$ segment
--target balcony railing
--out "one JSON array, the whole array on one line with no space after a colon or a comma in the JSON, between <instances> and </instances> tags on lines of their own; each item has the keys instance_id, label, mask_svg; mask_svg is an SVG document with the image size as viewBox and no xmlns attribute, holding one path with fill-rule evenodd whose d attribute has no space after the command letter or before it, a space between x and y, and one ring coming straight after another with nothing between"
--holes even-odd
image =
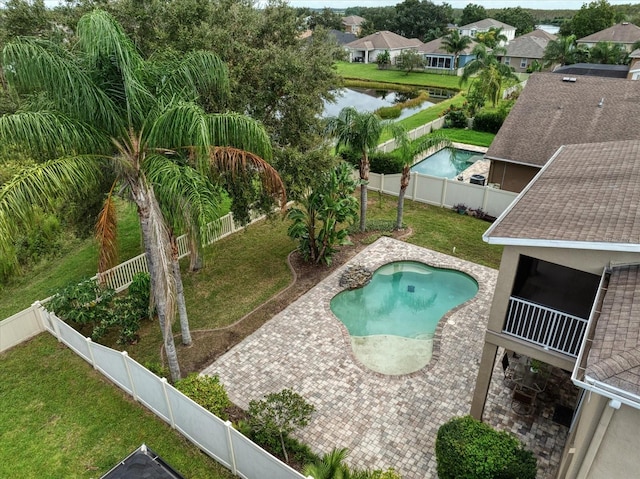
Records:
<instances>
[{"instance_id":1,"label":"balcony railing","mask_svg":"<svg viewBox=\"0 0 640 479\"><path fill-rule=\"evenodd\" d=\"M563 353L573 357L577 357L583 336L586 330L587 320L515 297L511 297L503 332L516 337L539 345L547 349Z\"/></svg>"}]
</instances>

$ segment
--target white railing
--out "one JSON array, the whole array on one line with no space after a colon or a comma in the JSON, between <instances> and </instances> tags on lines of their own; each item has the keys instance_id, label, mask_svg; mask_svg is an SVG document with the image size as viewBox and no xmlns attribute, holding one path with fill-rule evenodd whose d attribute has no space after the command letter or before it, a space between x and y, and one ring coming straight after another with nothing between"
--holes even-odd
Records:
<instances>
[{"instance_id":1,"label":"white railing","mask_svg":"<svg viewBox=\"0 0 640 479\"><path fill-rule=\"evenodd\" d=\"M409 138L413 141L436 130L440 129L444 126L445 118L441 117L412 130L407 133ZM377 146L376 151L384 153L390 152L396 149L396 144L394 139L391 139Z\"/></svg>"},{"instance_id":2,"label":"white railing","mask_svg":"<svg viewBox=\"0 0 640 479\"><path fill-rule=\"evenodd\" d=\"M511 203L517 197L515 193L486 186L482 186L439 177L434 177L413 172L405 195L406 199L442 207L450 208L457 204L463 204L474 210L480 209L491 216L498 217ZM379 191L390 195L399 196L401 174L386 175L370 173L368 189L372 191Z\"/></svg>"},{"instance_id":3,"label":"white railing","mask_svg":"<svg viewBox=\"0 0 640 479\"><path fill-rule=\"evenodd\" d=\"M305 479L302 475L251 441L233 428L231 422L222 420L203 408L169 384L164 378L160 378L128 356L126 352L117 351L93 342L80 334L68 325L36 303L32 308L32 312L38 315L38 321L43 327L85 360L106 377L172 427L177 430L196 446L219 463L230 469L232 473L246 479L278 478L283 479Z\"/></svg>"},{"instance_id":4,"label":"white railing","mask_svg":"<svg viewBox=\"0 0 640 479\"><path fill-rule=\"evenodd\" d=\"M528 301L515 297L510 297L507 315L503 332L516 337L539 345L547 349L563 353L573 357L577 357L586 329L587 320Z\"/></svg>"}]
</instances>

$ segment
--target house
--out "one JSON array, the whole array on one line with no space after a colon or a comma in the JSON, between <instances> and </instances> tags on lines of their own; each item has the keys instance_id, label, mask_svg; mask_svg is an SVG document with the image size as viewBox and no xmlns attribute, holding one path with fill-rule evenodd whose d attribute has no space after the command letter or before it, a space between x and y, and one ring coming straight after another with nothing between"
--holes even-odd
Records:
<instances>
[{"instance_id":1,"label":"house","mask_svg":"<svg viewBox=\"0 0 640 479\"><path fill-rule=\"evenodd\" d=\"M482 237L487 243L504 245L503 254L489 317L471 412L477 419L482 417L499 347L550 365L575 386L579 398L574 407L572 424L560 465L558 478L593 478L632 477L640 467L640 458L637 454L637 432L640 428L640 222L637 215L640 195L636 180L640 174L640 140L563 145L555 151L536 177Z\"/></svg>"},{"instance_id":2,"label":"house","mask_svg":"<svg viewBox=\"0 0 640 479\"><path fill-rule=\"evenodd\" d=\"M430 69L452 71L455 69L454 63L455 59L455 55L446 51L442 42L444 37L440 37L429 42L423 44L418 48L418 52L425 58L425 68ZM477 42L472 41L468 47L458 54L458 69L463 67L476 56L471 53Z\"/></svg>"},{"instance_id":3,"label":"house","mask_svg":"<svg viewBox=\"0 0 640 479\"><path fill-rule=\"evenodd\" d=\"M507 43L513 40L515 37L516 28L512 26L491 18L487 18L473 23L458 27L458 30L461 36L469 36L475 39L477 33L489 31L491 28L500 29L502 34L507 38Z\"/></svg>"},{"instance_id":4,"label":"house","mask_svg":"<svg viewBox=\"0 0 640 479\"><path fill-rule=\"evenodd\" d=\"M576 41L577 45L582 45L591 48L598 42L610 42L624 45L627 51L631 52L634 44L640 41L640 27L628 22L622 22L606 29L600 31L579 39Z\"/></svg>"},{"instance_id":5,"label":"house","mask_svg":"<svg viewBox=\"0 0 640 479\"><path fill-rule=\"evenodd\" d=\"M362 17L355 15L344 17L341 19L341 23L345 32L354 34L356 36L360 34L362 25L366 20Z\"/></svg>"},{"instance_id":6,"label":"house","mask_svg":"<svg viewBox=\"0 0 640 479\"><path fill-rule=\"evenodd\" d=\"M380 31L344 45L344 47L348 53L350 62L359 62L368 63L375 62L378 55L389 50L391 62L404 51L410 50L417 51L422 44L421 40L415 39L408 39L395 33L388 31Z\"/></svg>"},{"instance_id":7,"label":"house","mask_svg":"<svg viewBox=\"0 0 640 479\"><path fill-rule=\"evenodd\" d=\"M640 49L637 49L631 52L629 56L630 60L627 78L633 80L640 80Z\"/></svg>"},{"instance_id":8,"label":"house","mask_svg":"<svg viewBox=\"0 0 640 479\"><path fill-rule=\"evenodd\" d=\"M556 40L556 36L543 30L538 29L516 38L510 41L506 46L506 52L498 57L501 63L511 66L517 72L526 72L535 60L541 65L546 47L550 40Z\"/></svg>"},{"instance_id":9,"label":"house","mask_svg":"<svg viewBox=\"0 0 640 479\"><path fill-rule=\"evenodd\" d=\"M330 29L329 32L330 37L334 38L338 45L343 46L356 40L357 38L356 34L340 31L341 30Z\"/></svg>"},{"instance_id":10,"label":"house","mask_svg":"<svg viewBox=\"0 0 640 479\"><path fill-rule=\"evenodd\" d=\"M553 73L533 73L484 157L491 160L488 182L507 191L520 192L542 168L557 149L562 145L632 139L640 139L640 83L622 79L587 76L566 76Z\"/></svg>"}]
</instances>

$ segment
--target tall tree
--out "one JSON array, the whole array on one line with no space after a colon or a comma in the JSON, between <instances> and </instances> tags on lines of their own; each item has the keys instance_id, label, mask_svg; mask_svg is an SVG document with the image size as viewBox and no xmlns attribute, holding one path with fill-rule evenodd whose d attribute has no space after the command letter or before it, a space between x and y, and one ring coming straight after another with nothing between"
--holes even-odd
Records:
<instances>
[{"instance_id":1,"label":"tall tree","mask_svg":"<svg viewBox=\"0 0 640 479\"><path fill-rule=\"evenodd\" d=\"M474 90L480 93L486 98L490 100L495 108L498 101L500 93L506 81L517 81L517 77L513 72L511 67L500 62L496 55L503 49L497 48L490 52L484 44L477 44L471 53L476 57L464 66L463 72L460 78L460 85L464 85L471 77L475 75L474 86Z\"/></svg>"},{"instance_id":2,"label":"tall tree","mask_svg":"<svg viewBox=\"0 0 640 479\"><path fill-rule=\"evenodd\" d=\"M51 17L50 13L47 9L43 0L7 0L0 12L0 41L4 43L13 38L20 36L48 36L52 33Z\"/></svg>"},{"instance_id":3,"label":"tall tree","mask_svg":"<svg viewBox=\"0 0 640 479\"><path fill-rule=\"evenodd\" d=\"M504 8L496 12L493 16L495 19L516 28L516 37L530 32L534 30L536 25L536 21L530 10L519 7Z\"/></svg>"},{"instance_id":4,"label":"tall tree","mask_svg":"<svg viewBox=\"0 0 640 479\"><path fill-rule=\"evenodd\" d=\"M448 24L453 21L453 10L449 4L437 5L428 0L407 0L396 5L396 16L393 31L407 38L417 38L424 41L428 33L432 30L446 31Z\"/></svg>"},{"instance_id":5,"label":"tall tree","mask_svg":"<svg viewBox=\"0 0 640 479\"><path fill-rule=\"evenodd\" d=\"M472 3L466 5L462 12L459 25L463 26L488 18L488 15L485 9L482 5L474 4L470 4Z\"/></svg>"},{"instance_id":6,"label":"tall tree","mask_svg":"<svg viewBox=\"0 0 640 479\"><path fill-rule=\"evenodd\" d=\"M318 27L322 27L328 29L340 30L342 27L342 17L332 9L326 7L319 11L314 10L310 13L306 22L308 27L312 30L314 30Z\"/></svg>"},{"instance_id":7,"label":"tall tree","mask_svg":"<svg viewBox=\"0 0 640 479\"><path fill-rule=\"evenodd\" d=\"M563 65L575 63L577 47L576 44L576 38L573 34L568 36L561 36L554 40L549 41L543 53L543 58L544 66L547 68L557 65L563 66Z\"/></svg>"},{"instance_id":8,"label":"tall tree","mask_svg":"<svg viewBox=\"0 0 640 479\"><path fill-rule=\"evenodd\" d=\"M590 60L594 63L620 65L627 63L628 57L628 52L622 44L610 42L597 42L594 46L589 49Z\"/></svg>"},{"instance_id":9,"label":"tall tree","mask_svg":"<svg viewBox=\"0 0 640 479\"><path fill-rule=\"evenodd\" d=\"M382 133L385 128L393 129L392 124L383 121L376 114L368 112L358 112L354 107L345 107L339 112L338 116L327 118L326 133L337 140L336 149L344 146L360 153L361 157L359 165L360 180L360 231L364 232L366 228L367 194L367 187L370 169L369 154L378 144Z\"/></svg>"},{"instance_id":10,"label":"tall tree","mask_svg":"<svg viewBox=\"0 0 640 479\"><path fill-rule=\"evenodd\" d=\"M570 27L571 33L579 39L610 27L614 25L616 13L613 7L609 4L607 0L596 0L587 4L583 4L581 8L573 17L570 22Z\"/></svg>"},{"instance_id":11,"label":"tall tree","mask_svg":"<svg viewBox=\"0 0 640 479\"><path fill-rule=\"evenodd\" d=\"M476 40L481 43L485 45L490 49L494 49L500 45L504 45L508 40L506 36L502 32L501 28L490 27L488 31L476 33Z\"/></svg>"},{"instance_id":12,"label":"tall tree","mask_svg":"<svg viewBox=\"0 0 640 479\"><path fill-rule=\"evenodd\" d=\"M0 193L0 255L10 253L11 241L21 229L28 229L33 206L47 207L55 199L70 193L86 193L88 185L95 184L104 171L114 171L137 207L156 307L172 378L179 379L180 371L171 329L176 289L169 233L151 177L153 170L170 167L175 163L189 165L194 174L207 175L214 169L240 171L250 168L262 172L265 186L272 193L283 189L277 173L258 154L268 157L271 151L268 137L260 126L249 118L231 113L207 114L196 102L203 92L229 93L225 65L212 53L196 52L183 56L178 63L164 63L161 68L141 57L118 23L106 12L97 10L80 18L77 31L78 43L73 55L49 42L22 37L4 47L2 62L12 67L6 74L9 86L19 93L37 95L37 101L25 102L21 111L0 118L0 136L51 160L33 168L4 186ZM189 207L198 208L198 202L189 202ZM232 145L255 152L235 149Z\"/></svg>"},{"instance_id":13,"label":"tall tree","mask_svg":"<svg viewBox=\"0 0 640 479\"><path fill-rule=\"evenodd\" d=\"M454 54L454 69L457 69L458 67L459 54L465 50L471 44L472 40L469 36L461 36L459 30L452 30L448 35L444 36L442 40L442 44L447 52Z\"/></svg>"}]
</instances>

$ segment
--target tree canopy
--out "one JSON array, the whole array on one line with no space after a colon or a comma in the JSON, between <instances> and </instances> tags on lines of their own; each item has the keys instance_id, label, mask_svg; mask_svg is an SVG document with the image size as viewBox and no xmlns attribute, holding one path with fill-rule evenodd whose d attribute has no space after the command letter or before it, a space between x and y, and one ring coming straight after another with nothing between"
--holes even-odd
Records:
<instances>
[{"instance_id":1,"label":"tree canopy","mask_svg":"<svg viewBox=\"0 0 640 479\"><path fill-rule=\"evenodd\" d=\"M575 35L577 39L579 39L605 29L614 25L616 17L616 12L607 0L595 0L588 4L584 3L580 9L567 24L564 25L560 33L564 35L571 34Z\"/></svg>"},{"instance_id":2,"label":"tree canopy","mask_svg":"<svg viewBox=\"0 0 640 479\"><path fill-rule=\"evenodd\" d=\"M529 10L523 8L518 6L519 7L504 8L496 12L492 17L497 20L512 26L516 28L516 37L530 32L535 29L536 22L534 17Z\"/></svg>"},{"instance_id":3,"label":"tree canopy","mask_svg":"<svg viewBox=\"0 0 640 479\"><path fill-rule=\"evenodd\" d=\"M466 5L462 12L461 19L460 17L459 25L463 26L488 18L488 15L484 6L477 4L473 4L471 3Z\"/></svg>"}]
</instances>

